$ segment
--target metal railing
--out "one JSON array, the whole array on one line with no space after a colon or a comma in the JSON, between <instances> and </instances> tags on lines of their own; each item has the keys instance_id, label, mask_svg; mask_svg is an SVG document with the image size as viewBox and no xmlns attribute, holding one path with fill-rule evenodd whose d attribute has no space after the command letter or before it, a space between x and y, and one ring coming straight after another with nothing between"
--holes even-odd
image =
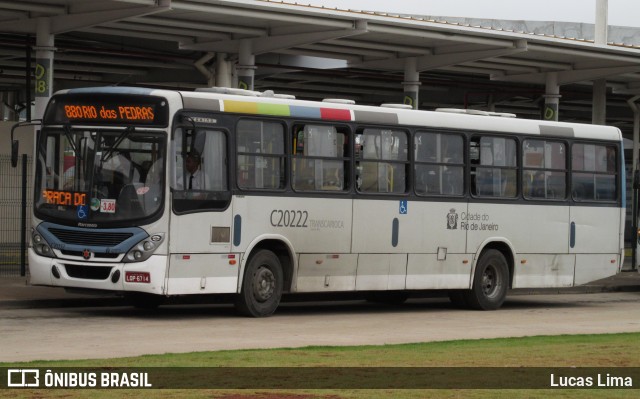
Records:
<instances>
[{"instance_id":1,"label":"metal railing","mask_svg":"<svg viewBox=\"0 0 640 399\"><path fill-rule=\"evenodd\" d=\"M27 255L26 251L29 239L30 223L28 211L32 205L32 186L30 174L32 159L23 153L16 168L11 167L11 157L7 155L0 155L0 277L25 276L28 272Z\"/></svg>"}]
</instances>

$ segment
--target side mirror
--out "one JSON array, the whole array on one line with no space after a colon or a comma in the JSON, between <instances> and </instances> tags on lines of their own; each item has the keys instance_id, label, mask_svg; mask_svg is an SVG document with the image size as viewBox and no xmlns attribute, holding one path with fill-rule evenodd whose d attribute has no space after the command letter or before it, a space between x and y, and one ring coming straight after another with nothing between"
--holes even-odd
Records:
<instances>
[{"instance_id":1,"label":"side mirror","mask_svg":"<svg viewBox=\"0 0 640 399\"><path fill-rule=\"evenodd\" d=\"M37 126L41 125L41 120L36 120L24 122L20 122L13 125L11 129L11 164L13 168L17 167L18 162L19 144L19 140L14 139L14 133L17 128L27 126Z\"/></svg>"},{"instance_id":2,"label":"side mirror","mask_svg":"<svg viewBox=\"0 0 640 399\"><path fill-rule=\"evenodd\" d=\"M633 181L633 189L640 189L640 170L636 170L635 172L634 170Z\"/></svg>"},{"instance_id":3,"label":"side mirror","mask_svg":"<svg viewBox=\"0 0 640 399\"><path fill-rule=\"evenodd\" d=\"M19 140L12 140L11 147L11 163L12 167L16 168L18 163L19 147Z\"/></svg>"}]
</instances>

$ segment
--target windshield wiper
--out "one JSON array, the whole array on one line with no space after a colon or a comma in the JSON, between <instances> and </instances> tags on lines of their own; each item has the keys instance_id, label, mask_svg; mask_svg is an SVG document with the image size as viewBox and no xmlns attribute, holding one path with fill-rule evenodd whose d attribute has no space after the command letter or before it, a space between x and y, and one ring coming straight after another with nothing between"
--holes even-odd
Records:
<instances>
[{"instance_id":1,"label":"windshield wiper","mask_svg":"<svg viewBox=\"0 0 640 399\"><path fill-rule=\"evenodd\" d=\"M76 143L73 139L69 125L63 125L64 132L68 142L74 152L79 159L82 160L82 155L77 149Z\"/></svg>"},{"instance_id":2,"label":"windshield wiper","mask_svg":"<svg viewBox=\"0 0 640 399\"><path fill-rule=\"evenodd\" d=\"M109 148L107 152L102 158L102 162L106 162L107 161L113 156L114 152L127 135L128 134L134 131L136 129L135 128L131 126L126 128L125 128L121 134L118 137L113 145Z\"/></svg>"}]
</instances>

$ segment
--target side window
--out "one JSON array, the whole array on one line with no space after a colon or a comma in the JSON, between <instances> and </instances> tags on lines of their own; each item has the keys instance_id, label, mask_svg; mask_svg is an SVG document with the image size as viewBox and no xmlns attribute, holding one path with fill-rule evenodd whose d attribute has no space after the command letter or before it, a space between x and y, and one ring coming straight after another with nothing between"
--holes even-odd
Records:
<instances>
[{"instance_id":1,"label":"side window","mask_svg":"<svg viewBox=\"0 0 640 399\"><path fill-rule=\"evenodd\" d=\"M417 195L454 195L459 196L464 194L464 144L463 137L459 135L434 133L417 132L414 138L415 180L414 184Z\"/></svg>"},{"instance_id":2,"label":"side window","mask_svg":"<svg viewBox=\"0 0 640 399\"><path fill-rule=\"evenodd\" d=\"M295 191L342 191L348 186L346 179L348 175L344 170L349 170L349 163L348 136L346 128L327 125L301 124L293 126L292 139L292 186Z\"/></svg>"},{"instance_id":3,"label":"side window","mask_svg":"<svg viewBox=\"0 0 640 399\"><path fill-rule=\"evenodd\" d=\"M615 201L617 198L617 149L613 146L591 144L575 143L572 147L572 195L575 200L582 201Z\"/></svg>"},{"instance_id":4,"label":"side window","mask_svg":"<svg viewBox=\"0 0 640 399\"><path fill-rule=\"evenodd\" d=\"M356 185L359 192L368 193L405 193L407 189L408 149L408 137L406 131L378 128L367 128L359 130L355 138L356 152Z\"/></svg>"},{"instance_id":5,"label":"side window","mask_svg":"<svg viewBox=\"0 0 640 399\"><path fill-rule=\"evenodd\" d=\"M175 173L172 179L172 187L177 190L210 191L222 191L227 190L227 176L226 137L223 132L217 130L201 129L177 129L174 134L176 146L173 159Z\"/></svg>"},{"instance_id":6,"label":"side window","mask_svg":"<svg viewBox=\"0 0 640 399\"><path fill-rule=\"evenodd\" d=\"M524 140L523 145L522 161L523 167L523 194L526 199L551 199L560 200L566 198L566 181L567 174L566 170L567 166L566 146L564 143L544 140Z\"/></svg>"},{"instance_id":7,"label":"side window","mask_svg":"<svg viewBox=\"0 0 640 399\"><path fill-rule=\"evenodd\" d=\"M238 122L236 131L238 160L237 165L237 184L242 189L283 189L285 185L285 160L284 141L285 131L282 124L275 122L252 120L242 120Z\"/></svg>"},{"instance_id":8,"label":"side window","mask_svg":"<svg viewBox=\"0 0 640 399\"><path fill-rule=\"evenodd\" d=\"M480 137L473 137L470 142L470 146L469 150L471 165L471 191L474 196L492 197L515 198L517 195L517 166L516 143L515 139L503 137L493 137L484 136Z\"/></svg>"},{"instance_id":9,"label":"side window","mask_svg":"<svg viewBox=\"0 0 640 399\"><path fill-rule=\"evenodd\" d=\"M211 128L184 128L177 128L174 134L174 146L172 150L172 168L174 172L171 178L171 186L173 190L173 209L177 212L183 212L226 208L230 199L227 180L227 139L224 132Z\"/></svg>"}]
</instances>

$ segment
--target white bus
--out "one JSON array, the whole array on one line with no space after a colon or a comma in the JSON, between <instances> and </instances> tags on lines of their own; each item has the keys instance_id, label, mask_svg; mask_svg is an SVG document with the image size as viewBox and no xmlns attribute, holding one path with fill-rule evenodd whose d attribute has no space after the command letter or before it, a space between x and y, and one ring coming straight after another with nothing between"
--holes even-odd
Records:
<instances>
[{"instance_id":1,"label":"white bus","mask_svg":"<svg viewBox=\"0 0 640 399\"><path fill-rule=\"evenodd\" d=\"M237 309L249 316L268 316L276 310L283 293L360 292L380 300L404 300L413 290L447 290L454 304L487 311L501 307L509 288L572 287L619 273L624 257L625 177L621 132L614 127L522 120L503 114L412 110L389 106L359 106L343 100L307 101L266 93L213 89L191 92L112 87L65 90L54 95L48 105L36 145L35 190L29 265L31 284L127 293L141 305L156 305L164 297L203 294L235 294ZM190 157L197 167L186 164Z\"/></svg>"}]
</instances>

